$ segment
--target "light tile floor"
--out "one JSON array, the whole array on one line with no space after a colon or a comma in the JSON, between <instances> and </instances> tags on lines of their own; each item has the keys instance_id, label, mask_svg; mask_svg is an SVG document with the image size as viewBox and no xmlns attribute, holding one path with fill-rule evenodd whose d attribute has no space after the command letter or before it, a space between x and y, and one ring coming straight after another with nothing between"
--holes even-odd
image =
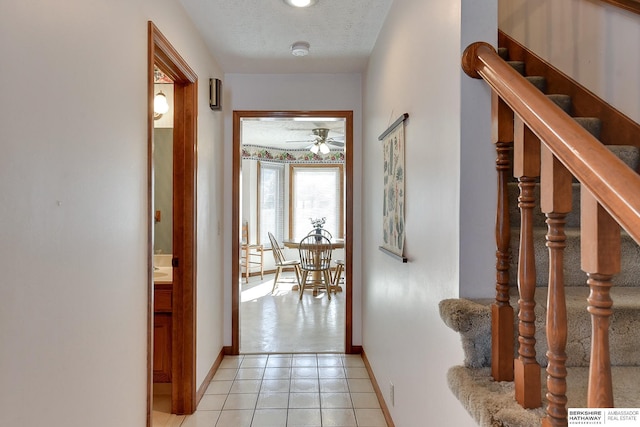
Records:
<instances>
[{"instance_id":1,"label":"light tile floor","mask_svg":"<svg viewBox=\"0 0 640 427\"><path fill-rule=\"evenodd\" d=\"M182 423L181 427L295 427L300 426L313 427L336 426L345 427L387 427L386 423L363 361L359 355L329 354L271 354L263 355L226 356L210 384L195 413L186 417Z\"/></svg>"},{"instance_id":2,"label":"light tile floor","mask_svg":"<svg viewBox=\"0 0 640 427\"><path fill-rule=\"evenodd\" d=\"M313 296L311 290L305 292L301 301L297 291L290 291L296 280L293 272L284 272L284 280L280 280L275 292L271 294L274 275L268 273L262 281L259 277L251 277L246 285L242 280L241 291L240 324L240 350L241 354L258 353L319 353L324 352L343 353L345 338L345 292L334 293L330 302L324 290Z\"/></svg>"},{"instance_id":3,"label":"light tile floor","mask_svg":"<svg viewBox=\"0 0 640 427\"><path fill-rule=\"evenodd\" d=\"M273 274L265 275L264 281L252 276L248 284L241 283L241 351L245 356L231 357L227 356L210 385L195 414L184 421L185 417L170 414L170 388L160 386L154 396L153 427L176 427L182 425L192 427L209 427L230 425L235 426L386 426L383 418L376 418L380 408L372 388L363 391L351 389L362 385L357 380L365 380L371 385L360 356L339 354L344 351L345 310L344 293L337 293L329 302L325 292L320 292L315 298L309 290L299 301L298 293L290 290L296 277L291 273L285 273L285 279L272 296ZM315 358L317 364L312 367L299 365ZM242 419L250 412L251 417L248 425ZM224 420L231 416L240 417L226 424ZM307 390L314 382L319 390ZM343 418L338 418L343 424L333 423L341 413ZM254 409L245 409L252 404ZM257 395L254 403L252 395Z\"/></svg>"}]
</instances>

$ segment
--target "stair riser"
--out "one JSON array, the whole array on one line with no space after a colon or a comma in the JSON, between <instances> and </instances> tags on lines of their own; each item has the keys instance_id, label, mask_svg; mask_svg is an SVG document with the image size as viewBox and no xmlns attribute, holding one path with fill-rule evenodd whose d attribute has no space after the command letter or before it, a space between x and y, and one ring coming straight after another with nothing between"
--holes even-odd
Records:
<instances>
[{"instance_id":1,"label":"stair riser","mask_svg":"<svg viewBox=\"0 0 640 427\"><path fill-rule=\"evenodd\" d=\"M612 291L612 298L614 302L613 313L610 318L610 331L609 335L611 362L612 366L640 366L640 315L640 306L631 307L624 305L623 300L633 294L619 293ZM567 300L567 310L568 326L566 352L567 356L566 367L589 367L591 344L591 316L587 311L587 299L589 292L585 288L583 293L581 290L570 290ZM546 355L548 349L546 334L546 308L547 288L542 288L537 291L535 312L536 316L536 359L541 366L546 366L548 361ZM515 311L515 320L518 312L517 298L512 298L512 305ZM515 329L517 332L517 319ZM640 294L635 294L636 298Z\"/></svg>"},{"instance_id":2,"label":"stair riser","mask_svg":"<svg viewBox=\"0 0 640 427\"><path fill-rule=\"evenodd\" d=\"M449 327L460 333L465 354L465 366L474 368L491 367L491 308L488 302L476 303L466 300L448 300L447 304L449 308L443 318ZM611 362L613 366L640 366L640 301L640 292L635 288L617 289L613 288L610 295L614 303L610 320L609 337ZM567 356L566 367L588 367L591 348L591 316L587 310L588 288L566 288L566 305L568 328L565 352ZM536 288L535 300L536 328L536 360L543 367L547 366L548 360L546 355L548 348L546 334L547 295L548 287ZM518 327L518 294L513 292L510 303L514 310L514 358L518 357L517 331Z\"/></svg>"},{"instance_id":3,"label":"stair riser","mask_svg":"<svg viewBox=\"0 0 640 427\"><path fill-rule=\"evenodd\" d=\"M622 271L613 278L613 286L626 287L640 287L640 248L631 237L624 232L621 236L621 259ZM567 230L566 247L564 251L564 272L565 286L587 286L586 282L587 278L586 273L581 270L580 238L578 230ZM536 263L536 286L547 286L548 282L549 251L546 245L546 230L540 229L534 229L534 247ZM517 264L519 252L519 229L513 229L511 239L512 257L510 267L510 282L513 286L517 286Z\"/></svg>"}]
</instances>

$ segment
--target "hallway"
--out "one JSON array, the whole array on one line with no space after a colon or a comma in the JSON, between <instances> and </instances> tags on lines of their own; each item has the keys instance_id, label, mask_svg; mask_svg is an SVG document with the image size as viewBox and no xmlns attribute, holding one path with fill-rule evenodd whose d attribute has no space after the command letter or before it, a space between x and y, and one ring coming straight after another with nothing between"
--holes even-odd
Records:
<instances>
[{"instance_id":1,"label":"hallway","mask_svg":"<svg viewBox=\"0 0 640 427\"><path fill-rule=\"evenodd\" d=\"M226 356L210 384L195 413L185 417L154 412L154 427L287 427L300 426L387 427L384 417L363 361L359 355L327 354L272 354L268 355L252 355Z\"/></svg>"}]
</instances>

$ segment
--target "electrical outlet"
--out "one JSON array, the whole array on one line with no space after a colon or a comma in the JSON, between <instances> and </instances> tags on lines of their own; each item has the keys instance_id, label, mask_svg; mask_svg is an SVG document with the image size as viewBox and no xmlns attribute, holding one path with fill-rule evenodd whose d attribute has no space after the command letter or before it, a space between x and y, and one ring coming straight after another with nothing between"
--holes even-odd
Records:
<instances>
[{"instance_id":1,"label":"electrical outlet","mask_svg":"<svg viewBox=\"0 0 640 427\"><path fill-rule=\"evenodd\" d=\"M395 406L395 396L394 385L391 381L389 384L389 393L391 406Z\"/></svg>"}]
</instances>

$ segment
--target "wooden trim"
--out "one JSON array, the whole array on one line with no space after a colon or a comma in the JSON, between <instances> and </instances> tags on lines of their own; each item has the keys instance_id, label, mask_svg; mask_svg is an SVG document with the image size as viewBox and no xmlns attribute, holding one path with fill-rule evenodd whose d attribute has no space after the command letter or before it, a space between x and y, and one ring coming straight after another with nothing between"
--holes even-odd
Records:
<instances>
[{"instance_id":1,"label":"wooden trim","mask_svg":"<svg viewBox=\"0 0 640 427\"><path fill-rule=\"evenodd\" d=\"M578 117L597 117L601 119L603 124L599 139L606 145L631 145L640 146L640 125L607 103L583 86L547 62L500 30L498 36L498 46L508 48L510 60L524 61L526 65L525 73L529 76L537 75L545 77L547 84L547 93L564 94L571 96L573 110L572 115Z\"/></svg>"},{"instance_id":2,"label":"wooden trim","mask_svg":"<svg viewBox=\"0 0 640 427\"><path fill-rule=\"evenodd\" d=\"M234 355L239 354L240 341L239 326L240 296L239 291L240 269L240 220L239 216L240 212L240 190L241 153L240 138L240 117L234 110L233 115L233 138L232 161L233 168L232 179L232 240L231 244L232 254L232 267L231 284L232 306L231 304L232 341L231 346L226 348L227 354Z\"/></svg>"},{"instance_id":3,"label":"wooden trim","mask_svg":"<svg viewBox=\"0 0 640 427\"><path fill-rule=\"evenodd\" d=\"M154 226L152 221L148 220L147 223L147 385L146 390L147 394L146 423L146 427L152 427L153 397L153 364L154 346L153 342L154 330L154 294L153 271L153 234ZM147 219L153 212L153 150L154 128L154 78L155 46L154 41L155 26L149 21L148 26L147 79L147 213Z\"/></svg>"},{"instance_id":4,"label":"wooden trim","mask_svg":"<svg viewBox=\"0 0 640 427\"><path fill-rule=\"evenodd\" d=\"M196 146L197 83L174 83L174 189L173 214L174 221L173 242L173 256L179 263L173 274L174 298L173 321L173 351L172 412L179 414L189 414L195 411L196 367L196 339L195 335L196 325L196 213L197 209L196 194Z\"/></svg>"},{"instance_id":5,"label":"wooden trim","mask_svg":"<svg viewBox=\"0 0 640 427\"><path fill-rule=\"evenodd\" d=\"M174 255L180 260L179 268L174 269L173 283L172 344L172 413L181 414L193 413L196 406L196 312L196 191L197 101L197 76L189 66L153 23L148 21L148 142L148 245L148 311L147 342L148 350L147 425L151 426L153 390L153 280L152 276L153 254L152 240L153 232L153 196L152 192L153 168L152 156L154 130L153 126L154 66L159 68L174 81Z\"/></svg>"},{"instance_id":6,"label":"wooden trim","mask_svg":"<svg viewBox=\"0 0 640 427\"><path fill-rule=\"evenodd\" d=\"M600 142L596 139L497 55L493 47L483 42L479 42L468 46L463 55L463 68L468 75L482 77L523 121L562 163L594 196L598 201L627 232L633 237L636 242L640 242L640 194L636 190L640 185L640 176L629 168Z\"/></svg>"},{"instance_id":7,"label":"wooden trim","mask_svg":"<svg viewBox=\"0 0 640 427\"><path fill-rule=\"evenodd\" d=\"M636 0L599 0L601 1L615 6L634 13L640 14L640 1Z\"/></svg>"},{"instance_id":8,"label":"wooden trim","mask_svg":"<svg viewBox=\"0 0 640 427\"><path fill-rule=\"evenodd\" d=\"M350 354L358 352L359 347L353 345L353 306L352 278L353 238L353 111L344 110L336 111L281 111L235 110L233 114L233 150L232 154L233 162L232 191L232 281L231 285L232 289L232 341L231 346L226 347L227 354L239 354L239 317L240 299L238 282L239 278L239 255L240 227L239 222L240 200L240 170L241 165L240 126L241 118L269 117L280 118L303 117L337 117L344 118L346 122L345 135L345 162L346 184L345 229L346 233L345 244L345 259L346 265L345 280L347 284L345 291L346 310L345 319L345 353Z\"/></svg>"},{"instance_id":9,"label":"wooden trim","mask_svg":"<svg viewBox=\"0 0 640 427\"><path fill-rule=\"evenodd\" d=\"M370 379L372 383L375 393L377 397L386 422L388 427L395 427L394 423L387 405L382 392L376 379L373 371L370 364L365 352L361 347L361 355L363 360Z\"/></svg>"},{"instance_id":10,"label":"wooden trim","mask_svg":"<svg viewBox=\"0 0 640 427\"><path fill-rule=\"evenodd\" d=\"M197 391L196 396L196 407L197 405L205 394L208 387L219 367L224 357L226 349L222 348L213 364L212 365L208 373L201 384Z\"/></svg>"}]
</instances>

